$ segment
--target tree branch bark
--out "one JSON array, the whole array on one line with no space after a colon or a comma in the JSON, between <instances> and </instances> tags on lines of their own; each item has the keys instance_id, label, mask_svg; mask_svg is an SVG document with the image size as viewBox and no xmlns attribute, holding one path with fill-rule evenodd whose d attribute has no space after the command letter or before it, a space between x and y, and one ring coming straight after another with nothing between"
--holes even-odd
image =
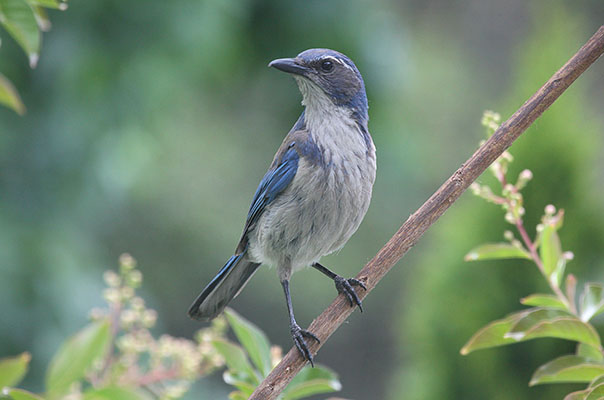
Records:
<instances>
[{"instance_id":1,"label":"tree branch bark","mask_svg":"<svg viewBox=\"0 0 604 400\"><path fill-rule=\"evenodd\" d=\"M358 292L360 298L364 298L411 247L415 245L423 234L498 157L587 69L593 63L604 53L604 24L571 59L559 70L528 100L506 121L496 131L430 198L414 213L407 220L376 255L359 273L356 278L366 283L367 290ZM294 346L252 394L250 400L268 400L275 399L306 363ZM327 309L312 322L308 329L321 340L320 344L310 340L310 349L314 354L354 310L343 296L338 296Z\"/></svg>"}]
</instances>

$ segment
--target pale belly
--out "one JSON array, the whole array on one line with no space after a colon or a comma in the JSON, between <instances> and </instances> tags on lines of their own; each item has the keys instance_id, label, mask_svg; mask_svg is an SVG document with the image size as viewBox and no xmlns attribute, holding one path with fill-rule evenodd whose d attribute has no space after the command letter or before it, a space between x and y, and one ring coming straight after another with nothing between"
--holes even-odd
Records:
<instances>
[{"instance_id":1,"label":"pale belly","mask_svg":"<svg viewBox=\"0 0 604 400\"><path fill-rule=\"evenodd\" d=\"M342 248L359 226L369 206L375 174L375 162L373 158L369 163L365 160L357 165L347 165L346 172L341 168L328 167L324 168L311 167L302 160L295 178L287 189L267 208L250 236L249 253L253 261L276 266L281 279L288 279L295 270L318 262L321 257Z\"/></svg>"}]
</instances>

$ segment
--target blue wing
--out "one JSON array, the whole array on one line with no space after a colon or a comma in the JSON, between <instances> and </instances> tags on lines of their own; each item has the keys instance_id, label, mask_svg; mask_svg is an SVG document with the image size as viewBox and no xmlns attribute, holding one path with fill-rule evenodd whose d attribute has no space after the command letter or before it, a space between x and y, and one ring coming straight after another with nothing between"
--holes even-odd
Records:
<instances>
[{"instance_id":1,"label":"blue wing","mask_svg":"<svg viewBox=\"0 0 604 400\"><path fill-rule=\"evenodd\" d=\"M245 247L247 241L246 238L247 234L254 226L268 205L277 198L280 193L291 183L298 169L299 157L298 152L294 149L295 141L289 144L288 148L277 165L269 170L262 179L254 195L250 209L247 218L239 248Z\"/></svg>"}]
</instances>

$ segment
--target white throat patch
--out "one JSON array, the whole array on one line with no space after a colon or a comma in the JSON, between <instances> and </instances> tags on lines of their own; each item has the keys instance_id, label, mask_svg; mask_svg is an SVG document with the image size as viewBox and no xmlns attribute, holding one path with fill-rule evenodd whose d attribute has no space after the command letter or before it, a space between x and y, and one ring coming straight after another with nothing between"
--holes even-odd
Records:
<instances>
[{"instance_id":1,"label":"white throat patch","mask_svg":"<svg viewBox=\"0 0 604 400\"><path fill-rule=\"evenodd\" d=\"M336 105L332 100L322 89L312 82L302 77L295 77L303 97L302 103L305 107L305 121L307 129L316 143L324 149L324 154L327 163L334 163L339 165L350 160L351 156L364 160L368 149L364 138L354 118L350 109L345 106Z\"/></svg>"},{"instance_id":2,"label":"white throat patch","mask_svg":"<svg viewBox=\"0 0 604 400\"><path fill-rule=\"evenodd\" d=\"M312 131L318 132L326 124L333 124L338 125L342 124L349 125L354 124L351 111L345 107L336 105L328 95L317 85L306 78L295 76L296 81L303 98L302 105L306 107L305 116L305 121L308 128Z\"/></svg>"}]
</instances>

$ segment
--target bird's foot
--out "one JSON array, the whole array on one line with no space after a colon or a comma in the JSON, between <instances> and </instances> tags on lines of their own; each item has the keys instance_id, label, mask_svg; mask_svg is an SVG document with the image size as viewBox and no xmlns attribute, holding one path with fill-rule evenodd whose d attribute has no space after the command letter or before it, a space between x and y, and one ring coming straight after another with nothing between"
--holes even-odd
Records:
<instances>
[{"instance_id":1,"label":"bird's foot","mask_svg":"<svg viewBox=\"0 0 604 400\"><path fill-rule=\"evenodd\" d=\"M351 307L358 306L361 312L363 311L362 307L362 303L357 294L353 286L358 286L366 290L368 290L362 281L352 278L346 279L340 276L336 276L334 279L335 285L338 293L345 295L349 301Z\"/></svg>"},{"instance_id":2,"label":"bird's foot","mask_svg":"<svg viewBox=\"0 0 604 400\"><path fill-rule=\"evenodd\" d=\"M305 338L315 340L318 344L320 341L314 334L309 331L301 329L297 324L294 325L292 325L291 330L292 337L295 345L303 357L311 363L312 367L314 367L313 357L311 352L306 343Z\"/></svg>"}]
</instances>

